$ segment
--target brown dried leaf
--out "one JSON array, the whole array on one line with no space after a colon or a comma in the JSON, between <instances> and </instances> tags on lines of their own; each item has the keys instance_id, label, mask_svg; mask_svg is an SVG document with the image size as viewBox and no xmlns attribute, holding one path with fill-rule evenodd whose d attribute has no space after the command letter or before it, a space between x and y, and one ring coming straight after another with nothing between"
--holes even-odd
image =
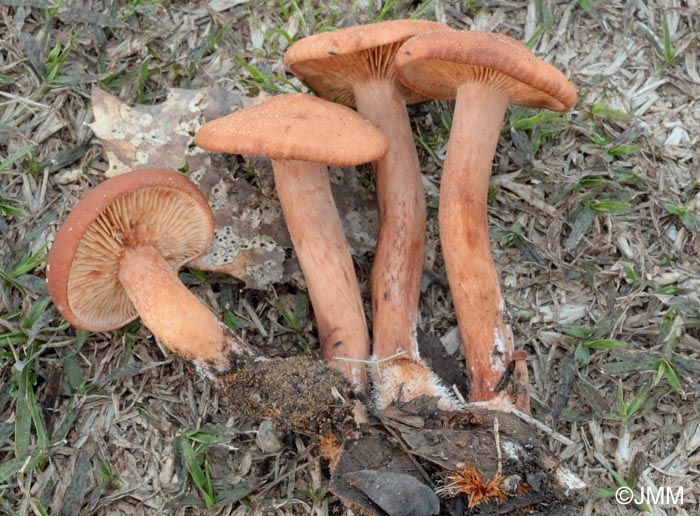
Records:
<instances>
[{"instance_id":1,"label":"brown dried leaf","mask_svg":"<svg viewBox=\"0 0 700 516\"><path fill-rule=\"evenodd\" d=\"M368 497L390 516L424 516L440 514L440 501L434 491L411 475L386 471L366 470L361 470L345 474L345 478L348 483L364 492Z\"/></svg>"},{"instance_id":2,"label":"brown dried leaf","mask_svg":"<svg viewBox=\"0 0 700 516\"><path fill-rule=\"evenodd\" d=\"M539 462L540 446L541 441L533 429L511 414L500 412L478 410L465 420L456 420L451 424L454 428L424 429L401 429L401 436L413 453L447 470L458 470L461 464L470 463L476 464L484 475L492 477L498 473L498 457L493 429L493 421L496 416L499 421L499 438L503 454L514 466L517 462L530 464ZM480 424L474 424L478 419L482 420Z\"/></svg>"},{"instance_id":3,"label":"brown dried leaf","mask_svg":"<svg viewBox=\"0 0 700 516\"><path fill-rule=\"evenodd\" d=\"M368 514L379 515L385 513L365 492L357 487L350 481L355 473L368 470L380 470L385 474L390 472L406 474L418 478L419 474L406 455L399 449L390 443L384 436L378 434L354 439L346 439L343 444L343 450L336 466L332 473L330 485L330 491L341 499L344 503L361 507L366 510Z\"/></svg>"}]
</instances>

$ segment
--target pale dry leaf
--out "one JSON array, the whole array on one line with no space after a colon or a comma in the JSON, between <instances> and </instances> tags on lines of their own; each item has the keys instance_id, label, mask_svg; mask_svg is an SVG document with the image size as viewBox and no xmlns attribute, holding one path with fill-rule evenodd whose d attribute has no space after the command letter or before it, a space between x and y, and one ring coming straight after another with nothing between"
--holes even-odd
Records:
<instances>
[{"instance_id":1,"label":"pale dry leaf","mask_svg":"<svg viewBox=\"0 0 700 516\"><path fill-rule=\"evenodd\" d=\"M285 249L291 245L277 201L266 197L244 180L235 179L225 171L212 171L211 154L194 146L193 142L196 132L206 121L223 116L242 105L241 96L218 87L199 90L171 89L162 104L129 106L117 97L96 87L92 95L92 103L95 120L90 126L100 139L109 162L108 177L121 174L137 168L165 168L175 170L187 169L188 175L200 188L206 196L213 211L216 225L214 242L206 254L192 262L191 266L205 271L226 273L245 282L247 287L261 289L282 280Z\"/></svg>"},{"instance_id":2,"label":"pale dry leaf","mask_svg":"<svg viewBox=\"0 0 700 516\"><path fill-rule=\"evenodd\" d=\"M193 145L194 135L205 121L222 116L242 105L240 95L218 88L208 88L200 90L170 89L165 101L159 104L130 106L114 95L95 86L92 92L92 107L95 120L90 127L100 139L109 163L107 178L138 168L163 168L194 171L206 169L211 166L210 155Z\"/></svg>"},{"instance_id":3,"label":"pale dry leaf","mask_svg":"<svg viewBox=\"0 0 700 516\"><path fill-rule=\"evenodd\" d=\"M262 192L273 191L270 160L246 156L246 162L261 183L268 184L270 188L257 188L244 179L234 177L225 170L213 170L211 153L196 147L193 142L197 130L206 122L225 115L235 110L265 101L270 95L262 93L253 99L219 88L207 88L199 90L170 89L165 101L159 104L130 106L117 97L97 87L92 93L92 107L95 120L90 126L100 140L109 163L107 176L111 177L139 168L163 168L187 171L188 176L205 194L213 211L216 224L214 241L206 254L190 263L192 267L205 271L225 273L243 281L248 288L262 289L286 279L299 269L296 261L285 264L286 249L292 247L278 200ZM332 169L330 178L349 243L354 254L361 254L372 250L376 242L378 215L373 195L360 182L354 169Z\"/></svg>"},{"instance_id":4,"label":"pale dry leaf","mask_svg":"<svg viewBox=\"0 0 700 516\"><path fill-rule=\"evenodd\" d=\"M248 3L250 0L211 0L208 4L211 9L217 12L223 12L234 7L239 5Z\"/></svg>"}]
</instances>

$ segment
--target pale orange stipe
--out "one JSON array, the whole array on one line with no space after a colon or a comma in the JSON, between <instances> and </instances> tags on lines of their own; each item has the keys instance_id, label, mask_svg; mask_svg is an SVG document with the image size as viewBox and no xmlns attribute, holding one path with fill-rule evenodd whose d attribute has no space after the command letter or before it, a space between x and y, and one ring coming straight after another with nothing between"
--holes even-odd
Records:
<instances>
[{"instance_id":1,"label":"pale orange stipe","mask_svg":"<svg viewBox=\"0 0 700 516\"><path fill-rule=\"evenodd\" d=\"M419 359L416 331L426 232L426 210L419 161L405 105L427 99L413 90L404 88L397 79L394 58L400 45L412 36L430 31L451 30L446 25L420 20L397 20L346 28L313 35L295 42L286 52L285 65L322 97L349 105L356 105L358 112L383 131L390 144L388 152L377 161L375 178L379 208L380 225L372 272L372 310L373 353L379 360L392 356L401 349L411 359Z\"/></svg>"},{"instance_id":2,"label":"pale orange stipe","mask_svg":"<svg viewBox=\"0 0 700 516\"><path fill-rule=\"evenodd\" d=\"M562 73L550 65L538 59L527 47L507 36L470 31L453 31L419 35L406 42L399 50L396 60L399 78L407 86L426 96L443 100L456 99L455 108L442 179L439 210L440 237L450 286L471 380L469 401L476 402L496 397L495 388L511 360L513 344L504 320L505 307L491 253L488 235L487 204L490 174L502 123L508 104L514 104L563 111L571 109L576 101L576 91ZM518 366L518 378L523 379L523 363Z\"/></svg>"},{"instance_id":3,"label":"pale orange stipe","mask_svg":"<svg viewBox=\"0 0 700 516\"><path fill-rule=\"evenodd\" d=\"M327 165L352 166L375 160L386 153L389 143L379 130L349 108L308 95L293 94L274 97L263 103L209 122L200 129L195 138L196 145L211 151L271 157L276 187L283 212L307 285L317 323L323 356L360 390L366 387L366 362L369 356L369 339L361 298L350 252L330 188Z\"/></svg>"}]
</instances>

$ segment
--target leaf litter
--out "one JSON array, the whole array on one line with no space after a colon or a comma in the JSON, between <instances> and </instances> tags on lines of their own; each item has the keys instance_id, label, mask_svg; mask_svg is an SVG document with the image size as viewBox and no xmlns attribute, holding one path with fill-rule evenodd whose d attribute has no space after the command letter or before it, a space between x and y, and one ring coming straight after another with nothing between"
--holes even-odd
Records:
<instances>
[{"instance_id":1,"label":"leaf litter","mask_svg":"<svg viewBox=\"0 0 700 516\"><path fill-rule=\"evenodd\" d=\"M166 168L186 172L189 178L199 186L210 202L216 223L214 242L206 254L190 263L191 267L205 271L226 273L244 282L247 288L262 289L289 278L292 271L298 270L298 265L288 265L285 277L285 252L292 247L279 204L275 197L269 160L245 156L247 169L254 172L259 185L253 185L244 178L235 177L220 164L215 164L211 153L198 148L193 143L194 135L205 122L225 115L234 110L262 101L266 95L253 99L216 87L197 90L169 89L165 101L159 104L130 106L105 90L95 87L92 92L92 107L95 120L90 125L103 148L109 164L105 177L111 177L139 168ZM361 254L373 249L378 218L376 205L370 192L362 187L354 171L334 169L332 173L334 194L354 253Z\"/></svg>"},{"instance_id":2,"label":"leaf litter","mask_svg":"<svg viewBox=\"0 0 700 516\"><path fill-rule=\"evenodd\" d=\"M528 348L534 410L545 446L597 490L580 514L622 513L611 492L625 476L637 481L637 487L686 487L682 507L651 507L653 515L687 515L696 511L700 443L697 372L700 355L700 241L695 222L700 206L697 172L700 82L698 3L670 1L639 4L501 2L485 5L446 2L428 6L421 15L460 28L500 31L533 45L534 52L567 72L583 99L559 132L541 137L537 129L516 129L517 138L502 137L495 162L494 182L514 174L515 188L495 188L488 208L492 243L517 344ZM280 12L279 2L251 7L249 2L118 5L64 3L54 14L44 2L0 2L4 44L0 65L0 203L11 207L0 220L0 323L3 329L0 360L0 475L7 486L1 500L25 515L42 505L57 511L62 507L82 447L90 442L98 452L89 459L85 511L100 514L162 513L165 503L173 514L206 513L175 443L189 428L212 434L225 427L224 440L198 449L196 459L210 464L216 492L239 487L248 501L215 509L224 514L342 514L338 499L327 493L328 477L313 441L280 433L285 451L271 456L255 445L256 421L231 412L227 401L179 361L166 356L138 324L112 335L79 336L56 317L31 332L41 350L29 363L37 401L54 407L56 422L48 462L39 460L35 434L15 435L17 414L16 369L32 350L22 323L32 306L44 296L42 264L28 267L22 256L47 242L68 208L109 171L102 148L85 123L91 119L89 84L97 82L133 106L163 101L168 88L201 90L215 84L246 97L282 84L263 80L265 75L284 77L299 88L280 66L285 36L270 29L281 27L295 39L323 28L369 22L377 13L367 1L351 5L319 5L317 10ZM215 276L205 281L188 278L190 286L236 323L237 332L278 357L299 354L299 336L316 349L312 317L301 319L298 332L287 327L276 306L300 295L292 273L264 291L238 289ZM428 261L421 308L421 329L435 338L455 335L456 324L444 278L434 211L429 218ZM432 152L421 155L429 204L434 206L447 136L441 118L451 110L448 103L413 107L415 131L426 139ZM576 361L578 341L563 329L570 325L593 326L608 313L614 322L605 336L629 343L629 349L590 351L586 361ZM274 200L273 189L243 173L252 159L213 161L212 173L235 172L230 182L242 178ZM52 403L47 378L53 364L74 363L83 374L62 385L62 395ZM55 83L46 80L52 65L46 59L58 41L72 44ZM365 299L371 253L355 253ZM159 364L140 368L107 383L100 381L129 363ZM658 340L667 317L681 321L673 338ZM75 19L70 10L80 7L112 18ZM109 465L112 477L100 493L99 461ZM16 440L28 438L30 455L14 456ZM672 387L662 358L680 378L680 392ZM608 213L591 209L592 205L606 210L623 201L633 209ZM663 55L666 38L679 53L667 63ZM529 245L539 252L536 264L523 252ZM560 383L562 364L573 380ZM388 13L408 14L399 2ZM562 416L555 423L550 415L554 405ZM640 409L621 421L620 411ZM459 346L452 346L454 360L460 360ZM577 378L587 381L586 388L576 388ZM637 398L651 388L647 401Z\"/></svg>"}]
</instances>

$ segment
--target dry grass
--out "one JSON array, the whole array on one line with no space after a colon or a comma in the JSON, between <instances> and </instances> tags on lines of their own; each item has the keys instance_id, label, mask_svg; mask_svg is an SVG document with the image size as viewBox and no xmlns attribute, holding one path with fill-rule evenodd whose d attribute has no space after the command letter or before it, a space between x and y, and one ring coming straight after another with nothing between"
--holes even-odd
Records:
<instances>
[{"instance_id":1,"label":"dry grass","mask_svg":"<svg viewBox=\"0 0 700 516\"><path fill-rule=\"evenodd\" d=\"M60 220L88 189L103 180L107 165L91 130L90 88L96 83L132 104L161 101L167 87L201 88L215 84L248 95L302 88L283 68L281 58L289 38L296 39L323 29L410 15L446 22L456 28L498 31L530 43L535 53L563 70L579 90L581 100L573 112L553 119L535 118L536 112L512 108L499 145L489 214L495 254L517 344L529 350L534 414L549 427L570 439L568 446L548 435L550 449L595 488L584 514L627 514L635 511L616 504L611 495L617 485L685 487L684 506L649 508L656 514L698 514L700 469L700 156L700 8L696 0L658 0L651 2L532 1L454 2L391 2L385 13L373 0L315 2L223 0L171 4L153 1L48 3L22 0L0 0L0 235L0 514L197 514L199 510L177 504L204 504L208 484L222 501L217 514L324 514L344 511L332 496L324 496L328 478L314 439L283 435L283 451L273 451L256 421L244 420L186 365L164 353L138 323L112 334L82 334L65 325L45 296L43 256ZM239 334L277 355L298 353L298 336L317 348L312 317L303 316L292 329L278 307L293 307L301 292L291 283L279 283L268 291L249 291L228 277L184 275L192 288L220 311L236 315ZM454 350L455 319L443 273L434 209L429 219L428 274L422 304L421 327ZM436 206L441 161L444 157L451 105L432 103L412 108L430 206ZM358 256L357 263L367 298L370 256ZM208 467L212 477L201 492L193 480Z\"/></svg>"}]
</instances>

